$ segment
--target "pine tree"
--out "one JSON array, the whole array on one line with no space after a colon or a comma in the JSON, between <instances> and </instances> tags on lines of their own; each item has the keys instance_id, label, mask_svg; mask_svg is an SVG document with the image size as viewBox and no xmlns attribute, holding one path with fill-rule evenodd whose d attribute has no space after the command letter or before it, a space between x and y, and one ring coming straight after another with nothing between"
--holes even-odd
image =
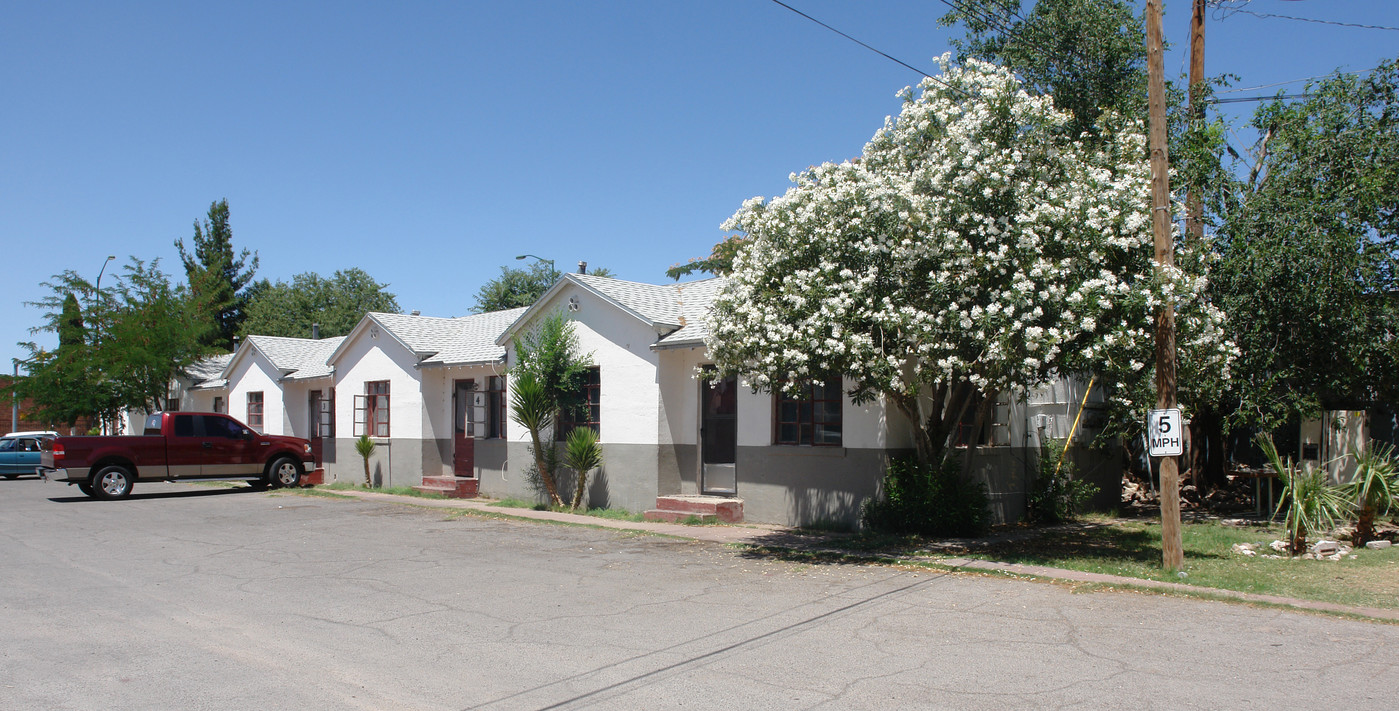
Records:
<instances>
[{"instance_id":1,"label":"pine tree","mask_svg":"<svg viewBox=\"0 0 1399 711\"><path fill-rule=\"evenodd\" d=\"M210 322L211 326L202 344L231 351L234 337L246 316L247 292L259 263L257 253L244 249L234 254L227 199L212 203L202 227L199 221L194 222L193 251L188 251L182 238L175 243L186 271L190 290L198 311Z\"/></svg>"}]
</instances>

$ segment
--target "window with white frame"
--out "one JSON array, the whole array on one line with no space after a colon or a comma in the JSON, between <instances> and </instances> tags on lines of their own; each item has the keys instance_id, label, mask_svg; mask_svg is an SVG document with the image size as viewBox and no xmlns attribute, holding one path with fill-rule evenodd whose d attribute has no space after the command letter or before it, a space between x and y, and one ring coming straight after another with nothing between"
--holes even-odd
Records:
<instances>
[{"instance_id":1,"label":"window with white frame","mask_svg":"<svg viewBox=\"0 0 1399 711\"><path fill-rule=\"evenodd\" d=\"M370 381L365 383L366 391L364 395L355 395L355 436L366 435L382 439L390 437L390 381L383 381Z\"/></svg>"},{"instance_id":2,"label":"window with white frame","mask_svg":"<svg viewBox=\"0 0 1399 711\"><path fill-rule=\"evenodd\" d=\"M261 390L247 393L246 425L260 433L263 432L264 424L264 394Z\"/></svg>"}]
</instances>

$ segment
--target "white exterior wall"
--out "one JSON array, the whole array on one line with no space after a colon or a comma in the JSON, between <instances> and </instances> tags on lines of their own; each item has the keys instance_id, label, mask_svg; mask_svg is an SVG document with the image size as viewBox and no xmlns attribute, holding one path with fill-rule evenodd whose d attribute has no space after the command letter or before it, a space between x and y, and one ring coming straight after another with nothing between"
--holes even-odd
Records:
<instances>
[{"instance_id":1,"label":"white exterior wall","mask_svg":"<svg viewBox=\"0 0 1399 711\"><path fill-rule=\"evenodd\" d=\"M658 338L657 332L647 324L615 307L588 291L571 287L560 291L546 306L551 309L565 308L571 296L577 299L578 311L566 312L573 321L581 352L591 355L592 363L600 368L600 402L601 442L609 444L658 444L660 387L658 380L658 354L649 348ZM515 426L509 433L511 441L528 442L528 432ZM514 364L513 345L509 350L509 362Z\"/></svg>"},{"instance_id":2,"label":"white exterior wall","mask_svg":"<svg viewBox=\"0 0 1399 711\"><path fill-rule=\"evenodd\" d=\"M307 380L283 380L283 402L284 434L307 439L311 438L310 424L309 393L319 389L326 398L332 396L333 381L329 376Z\"/></svg>"},{"instance_id":3,"label":"white exterior wall","mask_svg":"<svg viewBox=\"0 0 1399 711\"><path fill-rule=\"evenodd\" d=\"M249 348L243 356L237 358L228 378L229 386L227 400L229 415L246 424L248 393L262 391L264 401L264 423L261 433L277 435L286 434L286 424L283 403L283 393L280 381L280 372L256 348Z\"/></svg>"},{"instance_id":4,"label":"white exterior wall","mask_svg":"<svg viewBox=\"0 0 1399 711\"><path fill-rule=\"evenodd\" d=\"M182 401L182 408L187 411L200 412L213 412L214 402L215 397L222 397L227 404L228 399L227 388L187 390Z\"/></svg>"},{"instance_id":5,"label":"white exterior wall","mask_svg":"<svg viewBox=\"0 0 1399 711\"><path fill-rule=\"evenodd\" d=\"M390 335L381 331L377 339L371 338L368 329L359 335L342 354L336 364L335 378L337 438L354 438L356 396L366 395L365 383L386 380L390 382L390 437L394 439L422 439L424 435L424 406L421 383L421 371L416 368L417 358Z\"/></svg>"},{"instance_id":6,"label":"white exterior wall","mask_svg":"<svg viewBox=\"0 0 1399 711\"><path fill-rule=\"evenodd\" d=\"M699 416L699 368L711 363L703 347L661 350L660 387L662 402L660 444L698 444ZM849 448L881 449L891 446L890 419L882 400L856 406L847 395L843 395L842 426L842 445ZM741 447L773 446L774 396L770 393L756 392L741 386L737 395L738 413L737 445ZM845 379L842 390L848 391L850 383Z\"/></svg>"}]
</instances>

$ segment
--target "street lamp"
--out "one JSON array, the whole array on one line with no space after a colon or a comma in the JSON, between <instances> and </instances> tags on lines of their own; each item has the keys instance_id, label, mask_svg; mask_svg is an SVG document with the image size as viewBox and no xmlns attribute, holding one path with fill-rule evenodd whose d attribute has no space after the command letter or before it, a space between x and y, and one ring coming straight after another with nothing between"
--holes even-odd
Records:
<instances>
[{"instance_id":1,"label":"street lamp","mask_svg":"<svg viewBox=\"0 0 1399 711\"><path fill-rule=\"evenodd\" d=\"M557 281L559 274L555 266L555 262L551 259L547 259L531 254L524 254L514 257L518 260L523 260L527 258L532 258L543 263L547 263L553 280Z\"/></svg>"},{"instance_id":2,"label":"street lamp","mask_svg":"<svg viewBox=\"0 0 1399 711\"><path fill-rule=\"evenodd\" d=\"M115 255L109 255L103 263L96 281L94 287L96 298L100 298L100 282L106 267L108 263L116 259Z\"/></svg>"}]
</instances>

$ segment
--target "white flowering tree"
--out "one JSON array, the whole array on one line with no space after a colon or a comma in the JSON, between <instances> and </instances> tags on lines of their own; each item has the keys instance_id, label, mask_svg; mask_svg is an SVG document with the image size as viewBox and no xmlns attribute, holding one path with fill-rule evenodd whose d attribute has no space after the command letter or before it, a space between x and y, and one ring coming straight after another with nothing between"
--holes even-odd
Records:
<instances>
[{"instance_id":1,"label":"white flowering tree","mask_svg":"<svg viewBox=\"0 0 1399 711\"><path fill-rule=\"evenodd\" d=\"M1065 135L1071 116L1055 109L1049 97L1029 95L1011 73L974 59L954 68L944 56L942 77L903 91L904 109L873 137L858 160L818 166L792 176L795 185L779 198L748 200L724 226L750 238L735 258L733 271L710 316L708 345L720 376L735 374L763 391L839 374L849 378L855 402L884 398L916 424L918 454L925 462L948 455L956 423L972 412L979 432L996 392L1019 392L1061 374L1107 374L1126 393L1145 380L1152 351L1151 313L1159 298L1175 298L1183 317L1181 342L1200 352L1186 371L1224 372L1230 349L1218 339L1218 312L1199 303L1204 281L1174 269L1168 276L1154 273L1145 140L1140 125L1122 120L1102 130L1106 138L1088 143Z\"/></svg>"}]
</instances>

